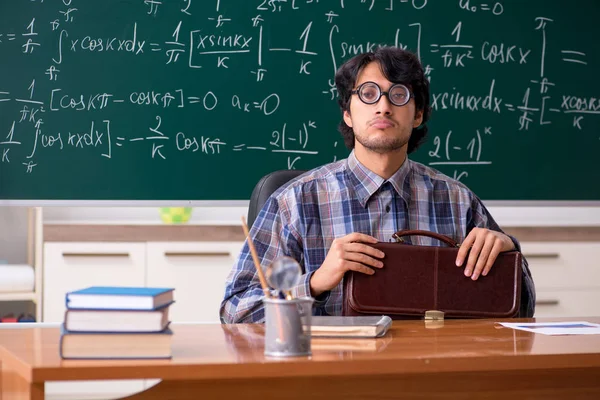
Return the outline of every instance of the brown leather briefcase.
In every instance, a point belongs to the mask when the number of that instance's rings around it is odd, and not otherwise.
[[[393,237],[399,242],[380,242],[372,246],[384,252],[383,268],[375,270],[374,276],[352,271],[347,272],[344,277],[343,314],[350,316],[384,314],[394,319],[408,319],[423,318],[426,311],[433,310],[443,311],[446,318],[504,318],[517,316],[520,307],[522,259],[520,252],[514,251],[500,253],[487,276],[481,276],[475,281],[464,275],[464,267],[458,267],[454,264],[460,247],[452,238],[432,232],[416,230],[398,231]],[[449,247],[412,245],[404,243],[402,238],[411,235],[425,235],[446,243]]]

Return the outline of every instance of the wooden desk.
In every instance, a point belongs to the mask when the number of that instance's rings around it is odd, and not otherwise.
[[[488,320],[446,321],[439,329],[427,329],[423,321],[408,321],[396,322],[387,337],[379,339],[313,339],[313,356],[283,359],[266,359],[263,354],[263,327],[259,325],[173,325],[173,359],[168,361],[83,361],[61,360],[58,353],[59,328],[0,329],[0,361],[3,369],[2,384],[3,400],[16,398],[43,399],[45,381],[161,378],[160,384],[127,399],[235,399],[245,397],[261,399],[390,399],[395,398],[442,399],[459,398],[498,399],[513,396],[518,400],[561,398],[600,399],[600,335],[578,336],[545,336],[504,328]],[[590,322],[600,322],[600,318],[585,318]]]

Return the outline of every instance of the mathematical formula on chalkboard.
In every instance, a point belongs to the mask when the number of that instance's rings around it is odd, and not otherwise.
[[[548,147],[557,135],[576,135],[583,142],[582,159],[599,150],[600,104],[594,72],[600,56],[590,37],[577,39],[573,17],[544,2],[449,0],[257,0],[107,1],[93,4],[79,0],[35,0],[0,6],[0,46],[5,72],[0,77],[0,182],[18,198],[29,195],[16,183],[71,174],[76,179],[74,164],[134,176],[141,170],[180,172],[197,169],[226,172],[232,163],[267,164],[264,168],[249,167],[251,182],[270,169],[309,169],[348,155],[336,127],[340,117],[333,77],[338,67],[351,56],[383,46],[398,46],[415,52],[421,59],[431,86],[432,117],[428,140],[413,158],[486,192],[484,180],[504,169],[507,148],[524,148],[515,156],[532,155]],[[490,190],[489,197],[502,199],[502,194]],[[131,163],[141,166],[130,170],[123,167]],[[543,161],[538,163],[542,171],[549,171]]]

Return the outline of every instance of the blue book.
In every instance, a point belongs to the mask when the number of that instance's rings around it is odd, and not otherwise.
[[[161,332],[151,333],[96,332],[72,332],[65,329],[64,325],[61,325],[61,333],[59,345],[59,353],[61,358],[66,359],[168,359],[172,357],[171,343],[172,339],[172,332],[168,327]]]
[[[153,310],[170,303],[174,301],[173,296],[174,288],[128,287],[123,287],[113,286],[109,287],[101,286],[95,286],[67,293],[66,296],[66,305],[68,309],[100,309],[123,310]]]

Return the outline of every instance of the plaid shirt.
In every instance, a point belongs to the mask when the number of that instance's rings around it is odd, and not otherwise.
[[[292,292],[295,297],[310,297],[309,282],[313,273],[322,265],[334,239],[356,232],[368,234],[382,241],[390,241],[393,233],[405,229],[430,230],[450,237],[461,243],[473,227],[479,227],[502,232],[480,200],[464,185],[431,168],[408,159],[393,176],[385,180],[363,166],[352,151],[348,158],[311,170],[281,187],[267,201],[250,230],[250,234],[263,268],[280,256],[290,256],[299,262],[304,272],[300,283]],[[226,281],[225,294],[220,310],[221,321],[225,323],[264,322],[263,295],[247,241]],[[315,298],[313,311],[314,315],[342,315],[342,281],[337,287]],[[526,261],[523,257],[523,286],[520,317],[533,317],[535,300],[535,287]],[[443,245],[430,237],[412,236],[412,244],[429,245]],[[512,238],[516,248],[520,251],[518,240]]]

